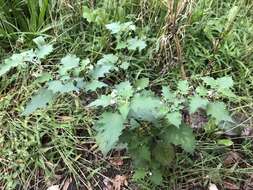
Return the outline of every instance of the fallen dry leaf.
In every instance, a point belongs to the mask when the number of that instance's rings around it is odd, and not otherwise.
[[[113,180],[113,184],[114,190],[121,190],[121,187],[125,185],[126,187],[128,185],[127,178],[125,175],[121,176],[122,175],[116,175],[116,176]]]
[[[224,165],[226,166],[231,165],[237,163],[241,160],[241,155],[240,157],[239,153],[232,151],[230,151],[227,155],[224,161]]]
[[[51,186],[48,188],[46,189],[49,190],[60,190],[60,186],[58,185],[55,185]]]
[[[242,134],[240,135],[245,136],[252,136],[253,134],[253,128],[251,127],[247,127],[242,130]]]
[[[115,166],[122,166],[124,163],[122,159],[118,157],[116,158],[112,158],[110,159],[110,163],[114,165]]]
[[[223,184],[225,189],[230,190],[240,190],[240,189],[237,185],[230,182],[224,181]]]
[[[103,182],[105,186],[104,185],[103,190],[113,190],[113,186],[111,182],[108,178],[104,178]]]
[[[214,184],[210,183],[208,189],[209,190],[218,190],[217,186]]]
[[[69,116],[60,116],[56,119],[58,119],[58,121],[63,123],[68,122],[73,120],[73,117]]]
[[[247,179],[243,187],[244,190],[252,190],[253,188],[253,174],[252,174],[249,179]]]
[[[68,190],[68,188],[72,181],[72,178],[69,178],[65,180],[62,190]]]

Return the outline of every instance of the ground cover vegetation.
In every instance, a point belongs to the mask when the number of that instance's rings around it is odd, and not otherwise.
[[[163,0],[77,0],[42,0],[38,1],[0,0],[0,110],[0,188],[5,189],[108,189],[175,189],[253,189],[252,163],[253,63],[253,2],[246,0],[211,1],[207,0]]]

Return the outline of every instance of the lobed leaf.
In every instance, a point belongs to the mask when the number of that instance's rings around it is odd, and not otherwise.
[[[105,155],[112,149],[113,149],[118,141],[124,127],[123,122],[124,124],[124,120],[120,114],[108,112],[106,112],[102,114],[99,119],[96,123],[95,126],[97,133],[96,137],[95,138],[100,150],[101,150],[104,155]]]
[[[53,99],[55,94],[50,90],[46,89],[41,89],[36,95],[32,97],[30,102],[26,105],[24,112],[21,114],[27,116],[34,112],[35,111],[40,108],[43,108],[47,106]]]
[[[217,125],[222,121],[228,121],[232,122],[233,121],[229,114],[229,113],[226,108],[226,105],[222,102],[216,102],[214,103],[209,103],[207,107],[207,114],[214,118],[215,118],[215,122]]]
[[[166,130],[165,137],[164,135],[165,142],[169,143],[169,142],[175,145],[181,145],[184,150],[191,153],[194,151],[195,145],[196,143],[194,135],[192,129],[184,125],[181,125],[180,128],[170,127]]]
[[[191,114],[194,113],[200,108],[206,109],[207,103],[208,105],[208,100],[204,98],[202,98],[199,96],[193,96],[195,97],[191,97],[189,105],[190,109],[190,112]]]
[[[166,115],[165,117],[168,122],[173,125],[179,128],[180,124],[181,126],[182,119],[182,115],[181,113],[177,111],[178,112],[174,112],[166,114]]]

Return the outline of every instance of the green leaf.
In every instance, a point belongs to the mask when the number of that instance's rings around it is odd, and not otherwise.
[[[207,96],[208,94],[208,90],[204,87],[202,86],[200,86],[196,88],[196,91],[199,96]]]
[[[231,77],[225,76],[227,77],[224,77],[216,79],[217,84],[219,89],[227,89],[233,87],[233,81],[232,77]]]
[[[115,22],[113,23],[108,24],[107,23],[106,28],[111,31],[111,34],[116,34],[120,32],[122,27],[120,23],[121,22]]]
[[[53,45],[42,45],[44,46],[39,46],[35,51],[36,54],[38,58],[42,59],[46,58],[46,56],[50,54],[52,51],[53,53]]]
[[[103,113],[97,122],[96,121],[95,127],[97,131],[97,134],[95,138],[100,150],[101,150],[104,155],[105,155],[112,149],[113,149],[118,141],[124,127],[123,122],[124,124],[124,121],[120,114],[114,113],[106,112],[104,113]]]
[[[129,129],[135,129],[140,127],[140,123],[138,122],[134,119],[130,119],[130,124],[131,128]]]
[[[190,101],[189,108],[190,106],[190,112],[191,114],[194,113],[200,108],[206,109],[207,103],[208,105],[208,100],[204,98],[202,98],[199,96],[195,96],[191,98]]]
[[[90,24],[90,22],[94,22],[95,21],[95,17],[92,11],[93,10],[90,10],[87,6],[83,6],[83,16]]]
[[[73,71],[74,76],[79,76],[80,74],[80,72],[85,71],[89,69],[88,65],[90,64],[90,60],[88,58],[83,60],[82,60],[79,67],[74,68],[74,73]],[[91,65],[89,66],[93,68],[93,66]]]
[[[87,91],[95,91],[99,88],[105,87],[108,86],[104,83],[97,80],[92,80],[92,81],[86,84],[85,89]]]
[[[109,64],[107,63],[113,64],[113,65],[117,63],[118,59],[119,59],[118,56],[117,56],[113,54],[107,54],[103,55],[103,57],[99,60],[98,60],[97,64],[100,65]]]
[[[146,177],[147,173],[148,172],[144,169],[138,168],[137,169],[136,168],[132,177],[134,181],[137,181],[142,179]]]
[[[219,122],[224,121],[231,121],[232,123],[232,119],[229,114],[229,113],[226,108],[226,105],[222,102],[217,102],[213,103],[209,103],[207,107],[207,114],[214,118],[215,118],[215,122],[218,126]]]
[[[33,40],[35,44],[36,42],[37,48],[35,51],[35,55],[36,54],[38,58],[42,59],[46,58],[46,56],[50,54],[53,50],[53,45],[47,44],[44,37],[40,36],[34,39]]]
[[[160,170],[152,170],[150,178],[151,182],[155,184],[156,185],[160,185],[161,184],[163,179],[162,174]]]
[[[100,107],[98,106],[106,107],[110,105],[114,104],[112,96],[108,95],[110,96],[103,95],[97,99],[89,104],[87,107]]]
[[[35,111],[40,108],[44,108],[45,107],[52,101],[55,94],[50,90],[46,89],[42,89],[36,94],[38,95],[33,96],[31,100],[27,105],[23,113],[21,114],[26,116],[29,115]]]
[[[72,81],[66,82],[68,83],[63,83],[63,82],[59,80],[56,80],[48,82],[48,89],[52,91],[54,93],[67,93],[75,91],[79,91],[80,90],[76,87],[74,85]]]
[[[101,77],[105,77],[103,76],[108,73],[112,70],[116,69],[117,68],[113,65],[117,63],[118,59],[118,57],[112,54],[106,54],[108,55],[104,55],[103,58],[98,61],[97,64],[94,69],[91,73],[92,77],[95,79],[97,79]]]
[[[165,117],[169,123],[179,128],[180,124],[181,126],[182,118],[182,114],[179,112],[174,112],[166,114],[166,117]]]
[[[9,58],[5,59],[3,64],[0,65],[0,76],[4,75],[5,74],[11,70],[11,69],[20,65],[24,65],[26,61],[27,62],[32,62],[34,57],[36,57],[35,53],[31,50],[27,51],[26,51],[19,54],[14,54]]]
[[[117,50],[124,49],[127,47],[127,42],[121,41],[117,41],[117,45],[116,48]]]
[[[229,89],[219,89],[218,92],[222,94],[220,95],[230,98],[236,98],[237,96]]]
[[[120,113],[121,113],[121,114],[123,118],[123,119],[127,119],[127,117],[129,113],[130,109],[130,105],[129,102],[123,102],[125,103],[121,103],[118,108]]]
[[[165,86],[162,86],[162,96],[168,101],[173,102],[176,97],[171,91],[169,87]]]
[[[204,83],[212,88],[215,88],[213,89],[217,88],[217,82],[214,78],[210,77],[204,77],[200,78],[202,79]]]
[[[137,37],[129,39],[127,41],[128,46],[126,47],[130,50],[134,50],[132,51],[139,50],[140,53],[143,49],[145,49],[147,45],[145,41],[137,38]]]
[[[58,71],[59,74],[63,76],[66,75],[68,74],[66,73],[70,70],[75,68],[79,66],[80,58],[76,57],[76,55],[68,55],[64,57],[61,60],[61,65]]]
[[[50,73],[46,72],[42,73],[41,74],[34,82],[35,83],[41,83],[48,82],[48,81],[53,79],[53,77]]]
[[[181,93],[185,95],[186,94],[188,94],[189,88],[189,84],[187,80],[182,80],[178,82],[177,88]]]
[[[115,86],[115,88],[117,96],[119,96],[126,99],[130,98],[133,94],[133,92],[134,92],[132,87],[129,81],[124,81],[126,82],[121,82],[121,83]]]
[[[111,31],[111,34],[118,34],[124,31],[126,32],[130,30],[135,30],[135,24],[134,26],[133,22],[120,23],[121,22],[114,22],[109,24],[108,25],[107,23],[106,28]]]
[[[133,98],[131,102],[130,109],[130,113],[134,118],[152,122],[154,121],[161,116],[159,112],[159,111],[162,106],[162,104],[159,98],[154,97],[150,96],[145,96],[138,94],[136,94]]]
[[[232,140],[230,139],[221,139],[220,141],[219,139],[217,143],[220,145],[223,145],[228,147],[233,145],[234,144]]]
[[[166,131],[164,138],[165,142],[167,143],[171,143],[175,145],[181,145],[184,150],[191,153],[194,151],[196,142],[195,139],[194,135],[191,128],[188,127],[184,125],[181,125],[180,128],[170,127],[167,128]]]
[[[228,17],[228,21],[226,22],[225,29],[226,33],[230,28],[230,27],[233,23],[237,16],[239,11],[240,11],[240,8],[237,6],[233,6],[229,11],[228,15],[227,19]]]
[[[162,142],[159,142],[153,149],[152,155],[153,155],[156,161],[158,161],[161,165],[166,166],[170,165],[172,161],[173,161],[175,156],[175,152],[173,146],[170,144]]]
[[[126,70],[128,69],[130,65],[129,62],[123,62],[120,66],[121,69]]]
[[[135,84],[135,88],[138,90],[142,90],[148,87],[149,85],[149,78],[140,78],[142,79],[138,79]]]
[[[39,36],[39,37],[33,39],[33,42],[38,46],[42,46],[46,44],[45,38],[43,36]]]

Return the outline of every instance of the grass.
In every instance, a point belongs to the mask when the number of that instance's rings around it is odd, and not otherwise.
[[[4,59],[13,53],[22,49],[34,47],[31,39],[39,35],[47,36],[48,40],[54,42],[55,50],[53,55],[40,65],[30,65],[20,70],[13,70],[8,75],[1,77],[0,90],[0,189],[45,189],[54,184],[60,184],[68,178],[73,179],[76,188],[95,189],[102,189],[104,179],[113,180],[116,174],[129,176],[129,186],[125,189],[157,189],[147,180],[133,181],[131,177],[132,172],[131,161],[127,154],[116,151],[106,158],[98,151],[93,137],[95,133],[92,127],[97,114],[84,107],[91,97],[86,94],[73,94],[61,96],[54,104],[43,110],[38,111],[30,117],[26,118],[20,115],[26,102],[42,84],[38,82],[33,82],[37,75],[43,71],[55,72],[56,64],[63,55],[70,53],[95,61],[104,53],[117,53],[112,43],[110,35],[103,26],[98,26],[88,23],[82,16],[82,4],[96,9],[100,7],[105,17],[106,23],[117,21],[134,21],[139,28],[138,34],[146,38],[149,46],[148,50],[144,53],[128,54],[128,58],[132,60],[129,77],[134,78],[140,76],[149,77],[153,88],[161,84],[173,84],[173,82],[183,78],[193,79],[197,76],[209,76],[216,77],[228,75],[232,76],[235,82],[235,92],[240,98],[234,102],[227,102],[238,124],[234,128],[239,129],[239,133],[234,136],[230,136],[217,129],[212,130],[204,129],[196,130],[198,142],[195,153],[190,155],[178,149],[176,159],[159,189],[207,189],[210,182],[214,183],[222,189],[226,189],[224,181],[237,185],[240,189],[244,189],[251,177],[252,169],[252,136],[241,136],[241,130],[252,127],[253,99],[253,26],[253,3],[248,0],[209,1],[205,0],[190,1],[186,5],[181,1],[172,1],[174,5],[167,5],[166,1],[152,0],[139,0],[63,1],[59,0],[51,4],[45,0],[41,7],[30,0],[27,4],[22,1],[10,1],[12,5],[7,5],[6,1],[0,2],[0,24],[0,58]],[[229,165],[223,163],[230,151],[241,154],[242,159]],[[217,144],[218,139],[231,138],[235,144],[227,147]],[[123,166],[112,164],[111,159],[120,157],[124,162]],[[235,17],[229,15],[231,10],[235,6],[239,7]],[[22,13],[25,19],[12,15]],[[5,6],[11,7],[13,12],[9,12]]]

